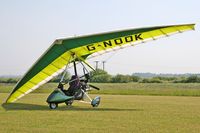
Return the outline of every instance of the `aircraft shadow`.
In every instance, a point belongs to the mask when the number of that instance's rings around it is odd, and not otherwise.
[[[3,103],[2,106],[6,111],[24,110],[35,111],[46,111],[44,110],[49,111],[144,111],[141,109],[128,109],[112,108],[102,108],[100,107],[96,108],[90,107],[86,108],[84,107],[70,106],[66,107],[68,106],[60,106],[56,109],[54,110],[48,109],[50,108],[46,105],[29,104],[25,103]]]

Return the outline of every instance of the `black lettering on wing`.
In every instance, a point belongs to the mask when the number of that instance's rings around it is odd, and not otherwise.
[[[94,45],[93,47],[93,44],[86,46],[88,50],[88,51],[92,51],[96,49]]]
[[[103,42],[104,46],[104,47],[111,46],[112,46],[112,44],[110,40],[108,41]]]

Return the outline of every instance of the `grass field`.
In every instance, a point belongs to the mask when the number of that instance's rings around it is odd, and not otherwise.
[[[39,94],[38,93],[30,94],[20,100],[16,103],[8,104],[2,104],[2,101],[7,97],[8,93],[0,93],[0,100],[2,105],[0,108],[0,132],[3,133],[32,133],[39,132],[44,133],[51,132],[49,133],[74,132],[127,132],[140,132],[138,133],[147,132],[159,132],[170,133],[174,132],[185,133],[191,132],[190,133],[200,132],[200,97],[194,97],[160,96],[144,96],[122,95],[101,95],[102,101],[98,108],[93,108],[89,105],[81,103],[75,102],[72,107],[66,107],[63,103],[55,110],[50,110],[47,105],[45,101],[48,94],[45,93]]]
[[[130,83],[126,84],[94,84],[102,89],[99,91],[93,91],[92,97],[100,95],[102,99],[99,108],[94,108],[87,104],[75,102],[72,107],[68,107],[64,104],[60,104],[56,110],[50,110],[46,102],[45,101],[49,94],[56,86],[56,84],[47,84],[34,92],[27,95],[15,103],[9,104],[2,104],[5,100],[12,88],[14,84],[0,84],[0,129],[0,133],[33,133],[37,132],[42,133],[78,132],[127,132],[137,132],[141,133],[152,132],[172,133],[176,132],[183,133],[196,133],[200,132],[200,96],[200,84],[149,84]]]
[[[93,85],[95,85],[101,89],[100,91],[93,91],[90,93],[97,94],[103,94],[122,95],[147,95],[166,96],[200,96],[200,83],[93,83]],[[57,86],[57,84],[55,83],[50,83],[46,84],[41,87],[33,92],[34,93],[49,93],[53,91]],[[0,84],[0,93],[9,93],[12,89],[14,85],[15,84]],[[64,88],[68,88],[67,86]]]

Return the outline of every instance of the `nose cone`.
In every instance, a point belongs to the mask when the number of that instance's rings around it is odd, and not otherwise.
[[[55,90],[51,93],[47,99],[47,102],[50,103],[59,103],[64,102],[73,98],[74,97],[68,96],[66,96],[61,90],[57,89]]]

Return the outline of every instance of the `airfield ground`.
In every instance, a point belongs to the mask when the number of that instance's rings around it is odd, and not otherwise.
[[[100,95],[102,99],[100,106],[98,108],[94,108],[89,105],[77,102],[76,101],[72,107],[66,107],[66,105],[62,104],[55,110],[50,110],[46,102],[45,101],[51,90],[45,90],[41,89],[41,92],[32,93],[24,97],[15,103],[9,104],[3,104],[3,102],[9,94],[4,88],[10,89],[13,85],[1,85],[0,88],[0,133],[33,133],[37,132],[46,133],[75,132],[89,132],[93,133],[98,132],[140,132],[138,133],[147,132],[154,132],[170,133],[174,132],[185,133],[196,133],[200,132],[200,97],[197,95],[191,95],[199,91],[199,84],[191,84],[188,89],[181,84],[175,87],[169,87],[174,85],[168,85],[166,93],[160,93],[163,94],[182,94],[191,93],[187,96],[152,96],[151,94],[158,94],[158,92],[162,92],[162,84],[155,84],[146,86],[141,84],[141,88],[143,88],[143,92],[147,91],[144,86],[145,86],[151,90],[151,87],[154,86],[154,91],[149,94],[136,95],[136,91],[129,89],[129,93],[134,92],[134,95],[117,95],[116,92],[120,92],[119,90],[115,91],[115,95],[110,95],[112,89],[107,88],[108,89],[107,94],[92,94],[92,97]],[[56,85],[50,84],[45,87],[52,87]],[[179,93],[171,93],[177,89]],[[182,86],[184,91],[180,92],[181,86]],[[103,89],[102,92],[106,93],[106,90]],[[104,83],[104,89],[106,87]],[[157,89],[160,87],[161,90]],[[192,90],[193,93],[189,91]]]

